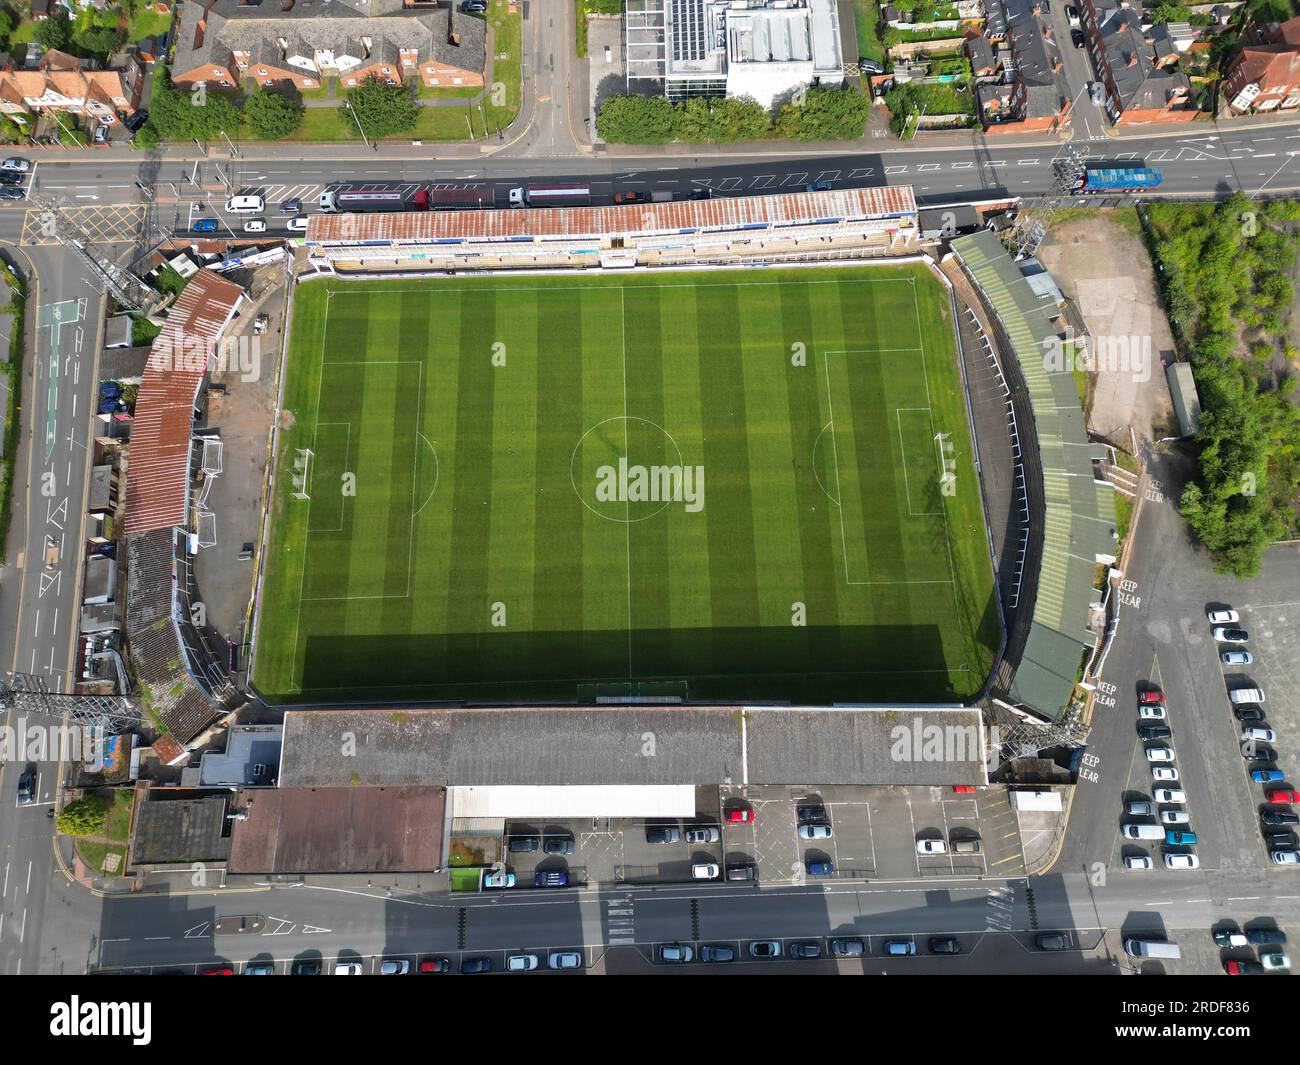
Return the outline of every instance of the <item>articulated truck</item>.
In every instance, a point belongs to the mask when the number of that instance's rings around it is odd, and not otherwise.
[[[361,189],[346,187],[339,187],[322,192],[319,199],[319,210],[324,213],[341,213],[346,212],[361,213],[429,211],[429,189],[423,188],[417,189],[408,199],[400,187],[374,187]]]
[[[591,192],[589,186],[564,184],[562,185],[544,185],[511,188],[507,199],[511,208],[520,207],[591,206]]]

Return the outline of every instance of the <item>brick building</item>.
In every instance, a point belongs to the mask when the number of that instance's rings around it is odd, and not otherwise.
[[[1159,26],[1143,31],[1140,9],[1128,0],[1080,0],[1081,22],[1099,80],[1104,88],[1107,114],[1115,125],[1167,124],[1194,120],[1198,112],[1191,102],[1190,81],[1178,66],[1179,45],[1165,27]]]
[[[1232,112],[1240,114],[1294,108],[1300,104],[1300,17],[1281,23],[1270,23],[1258,30],[1248,33],[1249,40],[1229,66],[1223,83],[1223,96]]]

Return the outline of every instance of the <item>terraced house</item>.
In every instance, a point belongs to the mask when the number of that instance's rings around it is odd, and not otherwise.
[[[51,50],[42,57],[35,70],[19,69],[7,56],[0,58],[0,112],[25,125],[41,114],[56,111],[72,115],[85,115],[109,126],[138,107],[141,88],[141,71],[134,59],[123,57],[121,69],[100,70],[94,62]]]
[[[1179,43],[1167,25],[1143,28],[1140,8],[1126,0],[1080,0],[1082,23],[1099,80],[1105,89],[1107,113],[1115,125],[1162,124],[1195,120],[1197,111],[1191,102],[1189,78],[1178,68]]]
[[[333,76],[343,88],[353,87],[372,76],[393,86],[417,78],[428,87],[482,86],[487,64],[487,24],[480,18],[459,12],[451,2],[405,5],[402,0],[186,0],[181,10],[171,77],[178,86],[235,87],[248,78],[265,88],[291,84],[302,90],[319,89]]]

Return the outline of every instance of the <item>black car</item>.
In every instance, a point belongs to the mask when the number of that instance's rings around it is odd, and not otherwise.
[[[867,58],[861,58],[859,62],[860,70],[864,73],[870,75],[879,75],[885,73],[884,66],[878,61]]]
[[[820,943],[810,941],[794,942],[789,946],[789,957],[797,959],[813,960],[821,957],[822,951]]]
[[[287,215],[299,215],[302,211],[302,201],[299,199],[292,199],[281,202],[280,206],[281,212]]]
[[[798,807],[796,811],[798,823],[802,824],[811,823],[818,823],[825,822],[827,818],[825,807],[820,805]]]
[[[321,975],[321,962],[317,960],[301,960],[293,963],[290,969],[290,975]]]
[[[1288,850],[1297,849],[1298,843],[1296,833],[1289,831],[1271,832],[1266,834],[1265,839],[1270,849],[1277,850]]]
[[[19,777],[17,798],[20,805],[27,805],[35,802],[35,772],[28,767]]]
[[[961,953],[960,943],[956,937],[940,937],[928,939],[928,949],[931,954],[944,954],[955,955]]]
[[[1072,29],[1070,33],[1072,44],[1077,48],[1083,48],[1085,45],[1085,37],[1081,30],[1077,29]]]
[[[705,187],[699,187],[690,190],[687,197],[688,200],[707,200],[711,198],[712,194],[712,189]]]
[[[570,837],[553,836],[543,839],[543,852],[549,855],[566,855],[573,854],[575,849],[574,839]]]
[[[126,129],[133,133],[137,132],[147,123],[149,116],[148,110],[138,110],[122,121]]]
[[[757,879],[757,871],[755,866],[751,864],[726,865],[725,874],[726,881],[753,881]]]
[[[672,844],[678,842],[680,837],[679,830],[674,826],[647,826],[645,832],[646,842],[650,844]]]
[[[1167,725],[1146,725],[1139,728],[1139,735],[1142,740],[1146,741],[1170,738],[1172,735],[1172,731]]]
[[[1287,938],[1285,933],[1277,929],[1254,929],[1244,932],[1249,943],[1256,946],[1280,944],[1286,943]]]
[[[23,173],[4,170],[0,170],[0,185],[11,186],[21,185],[26,175]]]
[[[1260,821],[1264,826],[1273,827],[1280,827],[1300,825],[1300,815],[1290,811],[1278,810],[1266,810],[1260,813]]]
[[[699,949],[699,957],[702,962],[712,962],[717,963],[734,961],[735,951],[730,946],[712,945],[702,945]]]
[[[1039,950],[1048,951],[1062,951],[1070,949],[1066,935],[1058,933],[1049,933],[1036,936],[1036,944]]]
[[[831,954],[837,957],[862,957],[865,952],[865,945],[861,939],[849,937],[832,938],[830,944]]]
[[[25,192],[22,188],[8,187],[0,187],[0,200],[20,200],[25,199]]]
[[[462,960],[461,971],[464,974],[477,974],[490,972],[492,968],[492,963],[490,958],[486,957],[476,957],[474,958],[466,958]]]
[[[508,850],[515,853],[525,853],[537,851],[541,845],[541,839],[537,836],[514,836],[509,839]]]
[[[1263,743],[1247,742],[1241,748],[1243,757],[1250,761],[1273,762],[1277,761],[1277,753],[1275,749]]]
[[[461,0],[460,9],[463,13],[486,13],[488,5],[487,0]]]
[[[1239,706],[1234,708],[1234,715],[1243,723],[1253,724],[1265,721],[1265,715],[1261,708],[1251,705]]]

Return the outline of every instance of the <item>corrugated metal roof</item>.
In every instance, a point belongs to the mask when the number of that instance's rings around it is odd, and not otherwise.
[[[243,288],[205,268],[193,277],[171,309],[163,329],[154,342],[137,397],[131,439],[127,481],[125,531],[139,533],[185,524],[188,488],[188,451],[192,425],[192,410],[197,391],[219,336],[243,297]]]
[[[856,219],[889,217],[915,213],[916,205],[911,185],[807,193],[803,192],[764,196],[722,197],[706,200],[590,207],[481,210],[387,214],[352,214],[312,215],[307,232],[307,244],[380,241],[427,241],[457,239],[502,240],[514,238],[575,238],[698,229],[736,229],[752,225],[813,222],[822,219]]]

